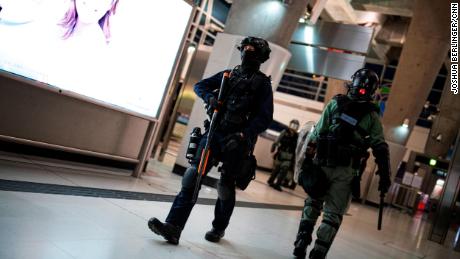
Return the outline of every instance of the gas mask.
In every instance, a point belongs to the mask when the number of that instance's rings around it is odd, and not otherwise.
[[[271,51],[267,41],[263,39],[254,37],[247,37],[242,40],[240,44],[237,48],[240,52],[242,61],[241,66],[243,70],[256,71],[261,67],[259,66],[267,60]]]
[[[261,64],[261,63],[255,50],[247,50],[243,49],[241,52],[241,57],[242,63],[240,64],[244,67],[250,68],[258,70]]]

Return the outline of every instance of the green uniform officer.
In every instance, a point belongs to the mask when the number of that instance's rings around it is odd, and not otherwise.
[[[297,142],[298,135],[297,131],[299,128],[299,121],[295,119],[290,121],[289,128],[282,131],[276,141],[272,145],[271,150],[272,154],[276,150],[274,157],[273,169],[270,177],[267,182],[270,186],[279,191],[283,191],[282,190],[281,186],[286,179],[289,171],[293,171],[295,159],[295,153]]]
[[[299,229],[295,243],[294,255],[298,258],[304,258],[306,254],[306,248],[312,241],[312,233],[318,217],[323,210],[323,219],[317,231],[317,238],[308,258],[325,258],[328,251],[341,224],[343,215],[350,200],[352,191],[351,184],[359,168],[364,152],[370,147],[376,160],[380,177],[379,190],[386,193],[391,184],[390,177],[388,145],[385,141],[377,107],[371,101],[374,93],[378,86],[379,77],[373,71],[366,69],[359,69],[352,77],[352,83],[348,85],[348,95],[337,95],[327,104],[319,121],[310,136],[310,140],[305,161],[310,161],[313,166],[307,167],[300,173],[299,184],[303,185],[309,196],[306,200],[301,219]],[[311,175],[319,175],[316,185],[306,187],[306,183]],[[312,174],[311,169],[317,167],[316,174]]]

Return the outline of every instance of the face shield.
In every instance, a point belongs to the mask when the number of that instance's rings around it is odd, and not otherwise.
[[[362,101],[368,101],[372,99],[377,88],[379,79],[377,75],[373,71],[366,69],[360,69],[353,75],[351,84],[349,84],[349,95],[354,99]]]

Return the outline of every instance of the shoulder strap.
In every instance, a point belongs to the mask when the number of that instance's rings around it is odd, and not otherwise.
[[[233,82],[228,89],[225,94],[224,99],[223,97],[223,102],[226,102],[227,99],[234,90],[236,86],[237,85],[238,85],[241,80],[242,79],[239,79],[235,82]],[[223,70],[229,72],[230,72],[230,79],[233,76],[237,75],[239,73],[238,68],[239,70],[239,66],[237,66],[232,69]]]
[[[348,104],[352,102],[350,98],[349,99],[346,95],[340,94],[337,95],[332,98],[337,102],[338,111],[341,113],[345,110],[348,105]]]

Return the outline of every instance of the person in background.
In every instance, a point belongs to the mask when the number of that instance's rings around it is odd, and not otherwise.
[[[295,159],[295,154],[297,143],[299,125],[299,121],[295,119],[290,121],[288,129],[283,130],[280,134],[276,141],[272,144],[271,151],[274,155],[274,161],[273,170],[270,177],[267,182],[270,186],[279,191],[282,191],[281,185],[283,184],[289,171],[293,171],[294,167]]]

